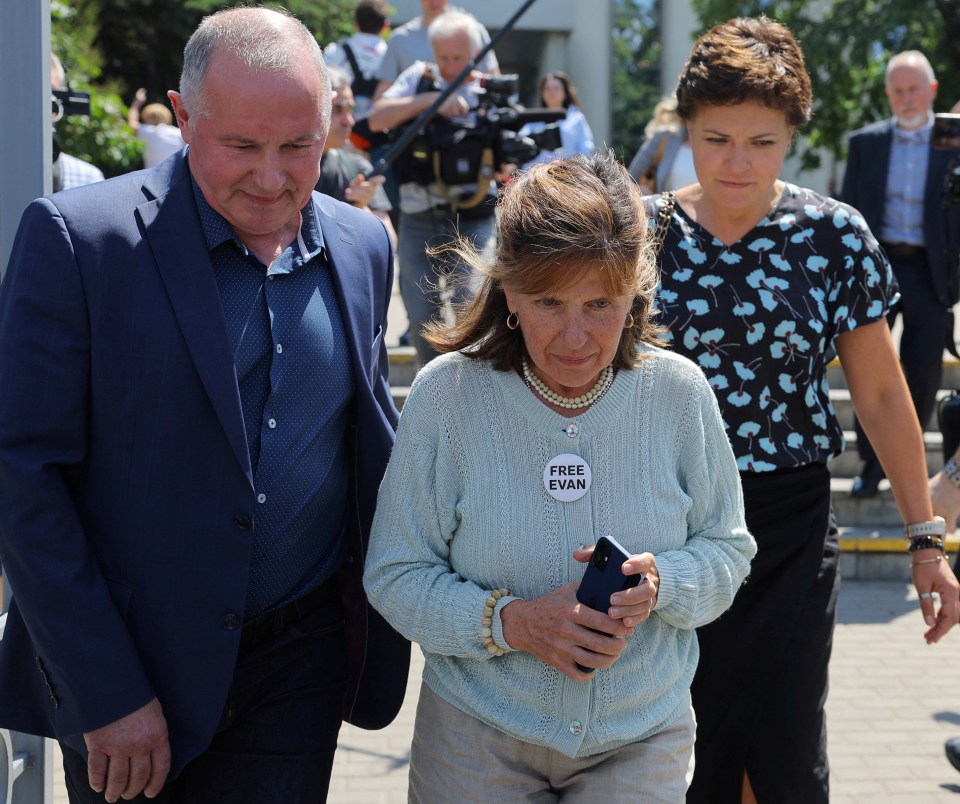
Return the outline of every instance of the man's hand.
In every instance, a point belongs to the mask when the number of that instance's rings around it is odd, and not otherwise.
[[[148,798],[153,798],[159,794],[170,770],[171,756],[166,721],[159,701],[155,698],[145,706],[118,720],[83,735],[89,753],[88,766],[88,778],[91,788],[97,792],[104,792],[107,802],[116,802],[118,798],[131,799],[142,792]]]
[[[446,118],[463,117],[469,113],[469,105],[465,98],[457,94],[453,94],[444,101],[438,109],[438,113]],[[439,97],[439,92],[435,94]]]
[[[385,176],[375,176],[368,180],[363,175],[358,175],[352,179],[350,183],[344,192],[345,199],[353,205],[362,208],[368,208],[379,187],[383,185],[385,181]]]

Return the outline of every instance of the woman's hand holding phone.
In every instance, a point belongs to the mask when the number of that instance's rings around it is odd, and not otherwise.
[[[659,584],[659,576],[656,569],[654,556],[648,552],[631,555],[612,537],[600,537],[595,546],[578,548],[573,554],[576,560],[589,564],[576,595],[581,603],[606,613],[610,618],[622,620],[624,625],[633,627],[648,619],[655,605]]]
[[[559,670],[573,680],[581,681],[589,679],[594,670],[609,667],[616,661],[628,645],[627,638],[633,634],[633,628],[579,603],[576,597],[577,583],[573,582],[543,596],[529,600],[513,600],[501,610],[500,615],[505,640],[511,648],[527,652]]]
[[[598,593],[597,605],[593,607],[583,601],[587,591],[584,582],[568,584],[544,596],[530,600],[514,600],[504,607],[500,614],[506,641],[514,649],[528,652],[575,680],[588,680],[596,670],[612,666],[627,647],[635,626],[648,618],[655,603],[659,580],[653,555],[649,553],[630,555],[625,552],[615,560],[611,549],[609,562],[599,562],[610,568],[599,575],[609,577],[610,591]],[[573,552],[574,559],[584,563],[592,562],[597,545],[578,549]],[[600,567],[591,572],[588,566],[591,577]]]

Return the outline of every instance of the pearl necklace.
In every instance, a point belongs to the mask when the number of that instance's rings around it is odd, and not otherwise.
[[[601,398],[609,388],[614,378],[614,372],[611,365],[606,366],[601,372],[597,381],[591,390],[581,396],[573,397],[564,397],[550,389],[530,368],[525,357],[522,363],[523,374],[526,384],[544,399],[557,406],[566,409],[577,409],[589,407]]]

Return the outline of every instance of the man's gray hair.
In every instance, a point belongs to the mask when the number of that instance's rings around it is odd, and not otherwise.
[[[351,89],[352,83],[350,78],[346,71],[338,67],[330,66],[326,68],[331,87],[336,93],[341,93],[348,89]]]
[[[282,9],[278,10],[248,7],[223,10],[204,18],[185,46],[179,90],[193,126],[194,119],[210,116],[202,86],[215,53],[222,49],[231,54],[245,66],[257,72],[288,72],[305,49],[310,55],[325,85],[327,102],[323,104],[320,113],[325,124],[330,125],[330,85],[321,48],[312,33],[298,20]]]
[[[483,46],[483,41],[480,29],[480,24],[472,14],[461,10],[448,10],[436,17],[428,28],[428,37],[432,47],[436,41],[449,39],[461,33],[467,33],[471,44],[471,57],[475,56]]]
[[[935,74],[931,64],[927,58],[922,52],[914,50],[909,50],[897,54],[888,61],[885,72],[885,82],[888,82],[890,73],[894,68],[905,64],[923,69],[931,83],[936,81]]]

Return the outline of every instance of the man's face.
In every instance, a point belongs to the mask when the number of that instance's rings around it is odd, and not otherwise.
[[[343,147],[348,139],[355,122],[353,115],[355,107],[354,97],[350,87],[344,87],[336,93],[333,103],[330,129],[324,150]]]
[[[465,32],[458,32],[449,37],[435,41],[433,45],[434,56],[442,79],[449,83],[463,70],[475,55],[469,35]]]
[[[931,110],[938,86],[936,81],[931,82],[928,75],[923,67],[910,61],[905,61],[899,63],[891,69],[887,78],[886,92],[892,112],[901,128],[915,130],[926,124]]]
[[[422,16],[431,21],[445,11],[449,0],[421,0],[422,12]]]
[[[308,51],[292,57],[291,66],[286,72],[251,71],[227,52],[214,53],[203,84],[208,116],[191,118],[179,93],[169,93],[185,140],[189,145],[189,167],[208,203],[230,223],[238,237],[247,244],[258,238],[266,238],[283,231],[286,227],[299,225],[299,215],[319,177],[319,164],[328,130],[321,117],[322,105],[330,103],[324,84]]]

